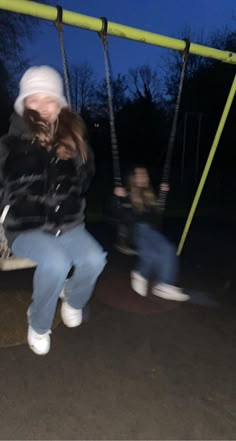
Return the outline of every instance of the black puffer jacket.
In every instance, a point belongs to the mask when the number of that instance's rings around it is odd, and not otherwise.
[[[143,211],[139,211],[133,207],[130,199],[129,195],[126,197],[121,197],[113,196],[112,207],[113,219],[120,223],[130,224],[130,225],[139,223],[143,223],[148,224],[154,228],[160,231],[162,224],[162,214],[158,205],[154,206],[145,206]]]
[[[16,236],[19,232],[39,228],[52,233],[62,232],[83,222],[85,206],[85,196],[94,173],[94,161],[92,151],[88,148],[88,160],[84,164],[79,155],[75,159],[65,160],[60,160],[57,156],[55,151],[48,152],[36,142],[33,142],[28,129],[23,120],[18,115],[13,115],[9,133],[0,140],[0,179],[1,213],[5,206],[9,205],[10,207],[4,222],[5,230],[8,236]]]

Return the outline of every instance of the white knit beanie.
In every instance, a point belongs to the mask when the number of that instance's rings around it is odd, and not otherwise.
[[[57,71],[49,66],[36,66],[28,69],[25,73],[21,79],[20,83],[20,87],[19,94],[15,102],[14,107],[15,111],[22,117],[24,110],[24,99],[29,96],[36,93],[42,93],[56,98],[61,106],[62,107],[69,106],[63,92],[63,82],[61,77]]]

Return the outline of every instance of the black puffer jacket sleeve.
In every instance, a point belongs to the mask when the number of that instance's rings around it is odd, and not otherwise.
[[[119,222],[130,223],[135,221],[135,215],[128,197],[120,197],[113,195],[111,207],[112,217],[114,221]]]
[[[21,137],[23,133],[27,133],[27,128],[22,118],[15,113],[13,113],[10,118],[10,124],[9,128],[8,133],[0,138],[0,212],[2,211],[4,203],[4,179],[3,172],[5,164],[6,161],[9,153],[9,149],[7,147],[7,142],[9,138],[13,137]]]

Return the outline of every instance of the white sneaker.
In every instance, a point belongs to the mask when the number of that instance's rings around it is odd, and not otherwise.
[[[62,302],[61,311],[61,315],[63,323],[68,327],[70,327],[70,328],[79,326],[82,322],[82,309],[76,309],[71,306],[65,301]]]
[[[50,335],[51,331],[50,330],[44,334],[38,334],[30,325],[28,328],[28,335],[27,337],[29,346],[33,352],[37,354],[38,355],[45,355],[49,352],[50,348]]]
[[[145,297],[146,295],[147,297],[148,289],[148,281],[138,273],[134,271],[132,272],[131,273],[131,285],[133,290],[140,295]]]
[[[186,294],[179,288],[175,286],[166,284],[164,283],[157,284],[159,285],[154,286],[152,291],[153,295],[154,295],[167,300],[182,301],[186,301],[190,299],[190,296]]]

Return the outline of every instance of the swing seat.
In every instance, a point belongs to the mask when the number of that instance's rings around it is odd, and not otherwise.
[[[0,218],[0,271],[4,271],[19,270],[23,269],[32,268],[36,266],[36,263],[32,261],[29,259],[21,257],[17,257],[13,255],[6,238],[4,229],[3,224],[3,220],[5,219]],[[1,217],[5,216],[4,215],[4,211],[2,215]]]
[[[117,243],[116,245],[115,243],[115,249],[119,252],[125,255],[129,256],[133,256],[137,255],[137,253],[135,249],[130,247],[131,246]]]
[[[31,259],[17,257],[13,255],[9,256],[11,257],[5,258],[0,258],[0,270],[3,271],[19,270],[23,269],[34,268],[36,265],[36,263],[30,260]]]
[[[133,256],[137,254],[133,241],[133,233],[132,228],[129,224],[119,223],[117,226],[117,241],[115,245],[115,249],[119,252],[128,256]]]

